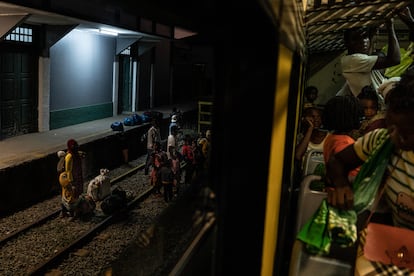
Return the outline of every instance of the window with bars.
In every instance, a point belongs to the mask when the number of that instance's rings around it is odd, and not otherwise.
[[[18,27],[11,32],[11,33],[6,36],[5,40],[12,41],[23,42],[28,43],[32,43],[33,41],[33,31],[31,28],[25,27]]]
[[[129,57],[130,53],[130,49],[131,47],[130,46],[128,47],[121,52],[120,54],[123,55],[128,55]]]

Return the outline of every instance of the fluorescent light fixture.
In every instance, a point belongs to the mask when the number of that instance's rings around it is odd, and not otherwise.
[[[118,34],[117,32],[111,29],[103,28],[101,28],[100,31],[100,33],[113,36],[117,36]]]

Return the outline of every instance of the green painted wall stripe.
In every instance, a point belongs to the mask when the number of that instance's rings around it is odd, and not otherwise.
[[[50,112],[50,130],[68,126],[99,119],[110,117],[113,115],[113,105],[111,101],[110,103],[106,103],[97,105],[87,106],[77,108],[61,110],[54,111]]]

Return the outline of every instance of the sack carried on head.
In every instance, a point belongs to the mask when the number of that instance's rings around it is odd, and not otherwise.
[[[57,155],[59,159],[57,166],[57,171],[59,174],[65,171],[65,160],[66,152],[64,151],[59,151],[58,150]]]

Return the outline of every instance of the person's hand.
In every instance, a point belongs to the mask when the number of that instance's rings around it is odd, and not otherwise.
[[[305,125],[308,129],[312,129],[313,131],[314,125],[312,118],[308,117],[304,117],[303,120],[305,124]]]
[[[405,8],[398,12],[398,16],[412,31],[414,28],[414,19],[409,8],[410,7],[405,7]]]
[[[343,186],[341,187],[337,187],[333,188],[331,187],[327,188],[328,197],[327,198],[328,203],[334,207],[343,210],[353,209],[353,192],[351,186]]]
[[[386,28],[389,29],[393,28],[394,26],[394,18],[391,17],[391,18],[386,19],[385,24]]]

